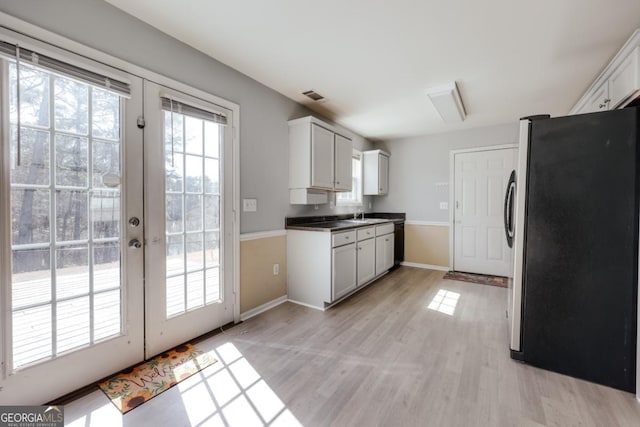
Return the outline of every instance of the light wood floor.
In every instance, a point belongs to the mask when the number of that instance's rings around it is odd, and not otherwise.
[[[201,348],[212,352],[220,361],[132,411],[123,417],[99,390],[64,407],[66,420],[70,425],[140,426],[261,425],[354,426],[640,426],[640,403],[630,394],[524,365],[509,359],[505,313],[506,289],[441,279],[443,272],[401,267],[343,303],[325,312],[286,303],[230,329],[200,344]]]

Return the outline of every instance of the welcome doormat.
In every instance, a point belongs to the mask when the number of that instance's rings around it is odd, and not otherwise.
[[[145,402],[167,390],[178,383],[218,361],[216,359],[191,344],[184,344],[157,356],[150,360],[134,367],[130,368],[99,384],[100,388],[120,411],[124,414]]]
[[[507,277],[486,275],[450,271],[445,274],[443,278],[445,279],[462,281],[487,285],[500,287],[505,288],[508,286]]]

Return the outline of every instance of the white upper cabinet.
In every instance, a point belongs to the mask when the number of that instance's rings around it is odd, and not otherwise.
[[[578,114],[622,108],[640,96],[640,30],[636,30],[631,37],[572,109],[570,114]]]
[[[334,171],[335,179],[334,189],[337,191],[351,191],[352,185],[352,157],[353,149],[351,140],[335,133],[335,140],[334,144],[335,150],[335,167]]]
[[[595,88],[587,99],[582,110],[575,112],[579,114],[591,112],[608,110],[610,106],[608,86],[608,82],[603,82],[599,87]]]
[[[351,191],[352,181],[352,140],[336,132],[333,127],[313,117],[300,118],[289,122],[289,186],[291,194],[290,203],[309,204],[318,199],[318,191]]]
[[[640,90],[640,73],[639,64],[640,46],[636,46],[632,51],[630,55],[625,58],[620,65],[616,67],[608,81],[609,96],[611,108],[616,108],[630,98]]]
[[[334,172],[333,167],[334,159],[334,133],[315,124],[311,124],[311,144],[312,148],[311,155],[311,181],[310,188],[323,189],[333,189],[334,185]]]
[[[381,150],[373,150],[363,152],[364,188],[364,195],[385,195],[388,193],[389,185],[389,154]]]

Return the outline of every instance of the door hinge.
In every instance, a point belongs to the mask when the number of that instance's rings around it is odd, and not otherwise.
[[[146,126],[146,122],[143,116],[138,116],[137,121],[137,127],[141,129],[142,129]]]

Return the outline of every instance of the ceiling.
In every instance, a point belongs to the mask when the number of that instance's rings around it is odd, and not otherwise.
[[[544,113],[563,116],[575,104],[597,75],[640,24],[640,0],[482,0],[326,0],[322,1],[272,0],[221,1],[217,0],[106,0],[111,4],[147,23],[368,138],[387,139],[513,122],[525,115]],[[457,82],[468,115],[464,123],[444,124],[425,95],[426,89],[453,80]],[[328,99],[322,103],[313,103],[300,93],[311,88]]]

